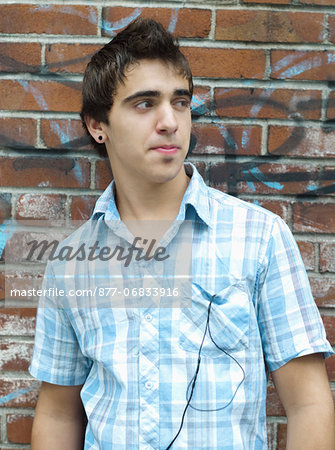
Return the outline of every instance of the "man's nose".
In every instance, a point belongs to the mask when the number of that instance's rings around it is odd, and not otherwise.
[[[178,123],[177,121],[175,112],[172,105],[168,104],[169,105],[165,104],[160,107],[158,111],[157,124],[157,132],[162,133],[170,134],[176,132],[178,128]]]

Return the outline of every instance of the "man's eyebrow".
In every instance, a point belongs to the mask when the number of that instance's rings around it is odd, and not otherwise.
[[[187,96],[191,101],[192,96],[190,91],[187,89],[176,89],[173,94],[175,96]]]
[[[138,98],[147,97],[158,97],[160,96],[160,92],[159,91],[147,90],[145,91],[139,91],[123,99],[122,103],[128,103]]]
[[[122,103],[128,103],[132,101],[140,98],[159,97],[162,95],[159,91],[150,90],[146,90],[144,91],[139,91],[123,99]],[[188,89],[177,89],[173,91],[173,96],[186,96],[190,99],[193,97]]]

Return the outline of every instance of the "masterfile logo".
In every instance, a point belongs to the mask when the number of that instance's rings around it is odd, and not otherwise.
[[[40,306],[77,308],[86,307],[165,307],[186,306],[190,300],[192,267],[192,223],[188,221],[177,221],[171,222],[159,221],[131,222],[95,220],[84,222],[11,221],[6,223],[7,239],[4,253],[5,269],[5,305],[9,307],[36,306],[38,301]]]

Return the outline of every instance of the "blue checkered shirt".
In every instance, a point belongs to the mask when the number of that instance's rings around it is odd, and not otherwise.
[[[85,450],[101,449],[126,450],[166,449],[178,431],[190,391],[190,383],[196,370],[199,348],[204,337],[209,301],[213,299],[209,320],[211,340],[208,329],[202,345],[200,366],[191,401],[186,413],[183,427],[172,449],[258,450],[267,448],[265,404],[268,372],[278,369],[293,358],[317,352],[330,356],[333,352],[327,340],[320,316],[312,296],[304,267],[295,242],[289,229],[279,217],[259,207],[208,187],[192,164],[186,163],[185,169],[191,180],[183,198],[176,221],[189,220],[192,226],[192,307],[160,308],[149,305],[143,308],[75,308],[62,299],[64,308],[40,307],[38,311],[34,352],[29,372],[40,380],[60,385],[83,385],[81,396],[88,420],[85,441]],[[121,221],[114,200],[114,186],[113,181],[97,202],[92,219],[102,233],[113,230],[113,223]],[[44,286],[70,289],[73,280],[70,275],[76,272],[76,264],[48,263]],[[86,277],[77,277],[76,288],[86,287]],[[98,285],[99,279],[94,277],[95,264],[90,264],[91,280]],[[91,236],[82,234],[79,241],[89,241]],[[76,240],[77,232],[65,242]]]

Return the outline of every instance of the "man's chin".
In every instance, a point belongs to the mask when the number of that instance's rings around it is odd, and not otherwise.
[[[165,168],[165,170],[158,170],[154,172],[152,172],[149,178],[153,183],[159,184],[163,184],[171,182],[176,179],[181,169],[181,167],[176,167],[172,168]]]

